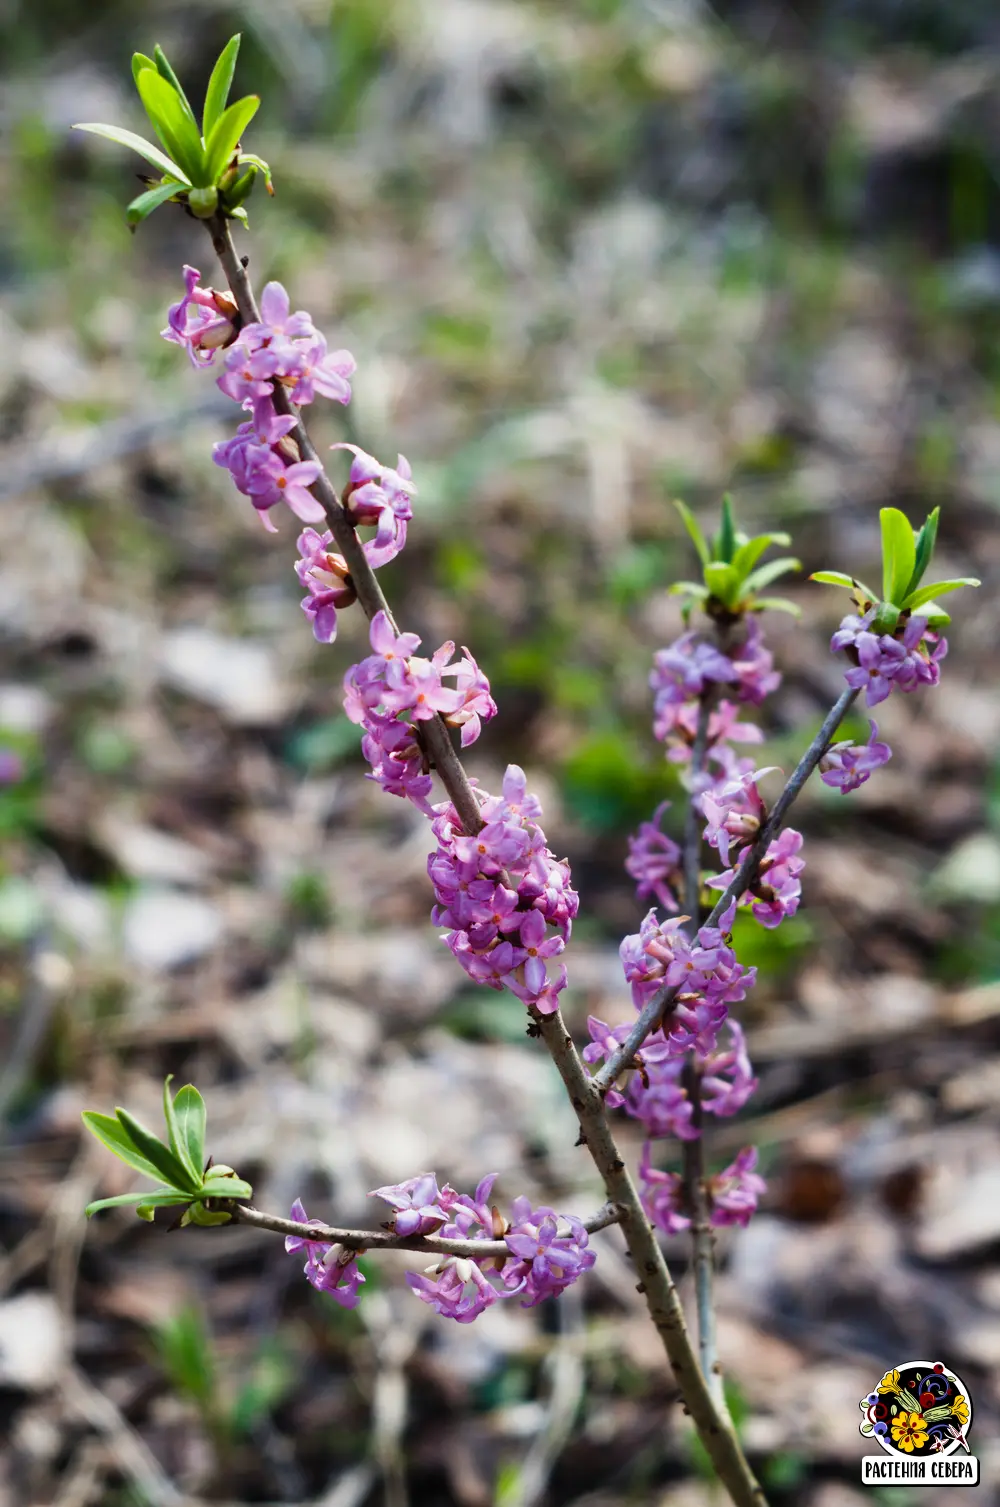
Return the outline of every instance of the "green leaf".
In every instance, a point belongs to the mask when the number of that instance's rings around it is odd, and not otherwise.
[[[703,566],[709,564],[711,557],[708,546],[700,527],[686,504],[679,500],[675,500],[674,505],[679,514]]]
[[[849,589],[854,589],[855,585],[860,585],[854,579],[845,573],[827,570],[812,573],[809,579],[820,583],[833,585]]]
[[[85,1214],[88,1218],[102,1209],[135,1205],[150,1209],[158,1207],[184,1204],[190,1201],[188,1195],[166,1188],[146,1192],[128,1193],[94,1201],[86,1206]]]
[[[936,507],[928,517],[917,535],[915,549],[915,564],[913,573],[908,585],[908,591],[912,592],[917,588],[933,556],[937,536],[940,513],[940,507]]]
[[[207,142],[215,125],[225,110],[235,71],[236,63],[242,36],[237,32],[228,42],[219,57],[213,69],[206,92],[202,122],[202,135]]]
[[[176,179],[185,187],[191,187],[191,180],[182,168],[153,144],[133,132],[113,126],[96,123],[80,123],[71,128],[100,136],[132,149],[163,173]]]
[[[762,534],[751,539],[737,549],[731,562],[741,579],[746,577],[756,564],[761,555],[773,544],[786,547],[791,543],[790,536],[784,533]]]
[[[167,182],[157,186],[136,197],[127,207],[126,216],[128,224],[134,226],[145,220],[149,215],[163,204],[168,202],[184,189],[184,185],[177,182]]]
[[[688,581],[682,581],[670,584],[667,594],[674,595],[690,595],[702,601],[709,596],[709,590],[705,585]]]
[[[229,164],[245,128],[256,113],[260,104],[259,96],[246,96],[226,109],[216,123],[206,143],[209,181],[215,183]]]
[[[155,61],[142,53],[137,52],[132,55],[132,71],[134,80],[137,82],[139,73],[145,69],[151,69],[157,71]]]
[[[174,1109],[179,1135],[186,1147],[189,1161],[200,1179],[205,1164],[205,1137],[207,1116],[205,1102],[199,1091],[193,1085],[187,1084],[179,1090],[174,1101]]]
[[[158,72],[173,88],[185,113],[197,130],[196,118],[178,77],[171,66],[162,48],[157,43],[154,47],[155,66]]]
[[[163,144],[181,166],[193,186],[207,186],[206,156],[194,121],[184,109],[177,91],[161,74],[145,69],[140,71],[136,83],[139,94],[150,121]]]
[[[202,1179],[203,1159],[199,1159],[198,1163],[193,1162],[189,1153],[186,1136],[180,1128],[169,1086],[173,1078],[172,1074],[165,1077],[163,1093],[164,1115],[169,1137],[171,1151],[189,1173],[196,1186]]]
[[[981,581],[976,578],[953,578],[948,580],[936,582],[923,587],[911,593],[902,605],[904,609],[909,609],[913,611],[931,601],[939,595],[948,593],[964,587],[980,587]]]
[[[927,618],[929,628],[937,630],[946,627],[951,621],[950,615],[944,609],[940,608],[936,602],[932,600],[923,604],[919,610],[919,615]]]
[[[705,582],[711,594],[728,607],[733,605],[739,589],[739,581],[733,566],[719,562],[714,562],[705,566],[704,571]]]
[[[914,571],[916,558],[915,536],[908,519],[900,510],[893,508],[882,508],[880,513],[883,561],[883,599],[898,606],[904,598]]]
[[[196,1193],[201,1177],[192,1177],[185,1166],[176,1155],[127,1111],[120,1107],[116,1107],[116,1115],[124,1131],[142,1155],[157,1168],[157,1177],[175,1188],[192,1194]]]
[[[87,1127],[104,1146],[123,1162],[147,1176],[159,1181],[162,1175],[154,1163],[140,1152],[133,1144],[116,1118],[93,1111],[86,1111],[81,1115]]]
[[[787,599],[778,597],[755,597],[752,610],[756,611],[765,610],[780,611],[799,619],[802,614],[799,606]]]
[[[722,500],[722,509],[720,529],[714,541],[714,558],[727,564],[731,563],[737,547],[737,540],[735,520],[731,496],[727,493]]]
[[[801,569],[801,562],[791,557],[783,557],[766,563],[750,573],[742,584],[745,592],[752,593],[770,584],[784,575]]]
[[[228,1176],[217,1178],[208,1176],[200,1188],[198,1194],[199,1201],[208,1198],[248,1199],[252,1197],[252,1187],[245,1180]]]
[[[237,160],[239,165],[248,164],[254,166],[264,177],[266,190],[269,195],[274,196],[273,180],[270,165],[256,154],[241,152]]]

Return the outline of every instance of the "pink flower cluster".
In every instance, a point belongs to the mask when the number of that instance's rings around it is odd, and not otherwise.
[[[665,1031],[670,1055],[682,1056],[690,1047],[705,1055],[714,1050],[717,1031],[727,1017],[729,1004],[743,1000],[756,978],[756,969],[742,966],[726,937],[735,915],[735,905],[731,905],[716,927],[702,926],[692,940],[682,929],[687,917],[676,917],[660,923],[653,909],[645,916],[638,933],[626,937],[620,945],[620,956],[636,1010],[641,1011],[651,997],[664,987],[679,990]]]
[[[665,910],[675,911],[679,908],[677,894],[682,881],[681,868],[681,851],[677,843],[660,829],[662,814],[670,807],[670,801],[663,801],[654,811],[651,821],[641,823],[637,833],[628,837],[629,855],[625,863],[626,872],[637,882],[636,896],[641,902],[654,897]]]
[[[427,801],[433,784],[415,735],[415,724],[441,713],[449,724],[460,727],[463,747],[478,739],[482,722],[496,715],[488,681],[467,649],[459,661],[448,664],[456,646],[449,640],[429,659],[416,655],[421,639],[413,633],[397,634],[383,611],[378,613],[369,625],[372,654],[348,671],[344,681],[346,714],[364,729],[362,749],[373,770],[369,777],[389,793],[410,799],[431,818],[437,814]],[[323,554],[324,541],[309,532],[300,539],[300,577],[312,592],[312,580],[321,589],[303,604],[307,613],[313,612],[316,636],[328,630],[328,615],[335,608],[338,591],[336,557]],[[325,601],[323,572],[328,572],[333,600]],[[443,677],[452,677],[454,684],[446,687]]]
[[[734,877],[746,847],[752,845],[766,820],[767,812],[756,783],[771,770],[763,769],[747,773],[726,785],[716,794],[706,793],[702,799],[704,813],[708,819],[704,834],[706,841],[718,850],[724,863],[732,865],[709,882],[710,887],[725,890]],[[771,930],[785,918],[795,914],[801,897],[800,875],[805,862],[797,856],[802,846],[801,834],[786,827],[768,847],[749,892],[754,917]],[[734,840],[738,849],[734,856],[730,851]]]
[[[353,451],[350,479],[341,499],[357,525],[375,525],[375,537],[363,542],[363,550],[373,570],[393,560],[405,545],[408,521],[412,518],[411,497],[416,494],[407,460],[400,454],[395,470],[384,466],[356,446],[343,444],[332,446]],[[357,599],[345,558],[333,550],[333,534],[328,531],[321,535],[307,527],[297,541],[299,557],[295,565],[297,577],[307,593],[301,604],[311,623],[316,640],[322,643],[333,643],[337,632],[337,609],[350,605]]]
[[[743,641],[726,654],[691,631],[656,653],[649,683],[654,693],[654,734],[660,741],[669,741],[675,751],[671,755],[677,763],[688,761],[698,718],[698,703],[710,685],[723,685],[730,689],[736,702],[759,706],[778,686],[781,676],[773,669],[773,657],[764,644],[759,620],[752,616],[746,620]],[[709,764],[716,763],[725,778],[730,776],[734,756],[728,742],[760,742],[760,731],[751,725],[738,724],[736,706],[724,699],[715,713],[715,726],[709,728]]]
[[[433,1173],[424,1173],[397,1185],[380,1188],[373,1192],[395,1210],[388,1227],[400,1235],[440,1234],[451,1239],[504,1241],[511,1255],[499,1259],[447,1256],[421,1273],[407,1273],[407,1282],[416,1295],[442,1315],[467,1324],[498,1300],[518,1296],[527,1308],[562,1292],[595,1263],[584,1224],[573,1216],[561,1216],[545,1205],[534,1210],[525,1196],[514,1198],[509,1221],[489,1202],[496,1174],[483,1178],[473,1196],[459,1195],[447,1184],[439,1190]]]
[[[873,606],[864,616],[847,615],[831,640],[831,651],[847,650],[853,666],[845,672],[845,680],[852,689],[864,690],[867,706],[875,706],[896,689],[908,693],[925,686],[936,686],[940,679],[940,662],[948,652],[947,639],[929,630],[926,618],[914,616],[899,625],[893,634],[877,634],[871,630],[876,610]]]
[[[756,1147],[747,1147],[740,1151],[732,1163],[721,1172],[706,1180],[711,1207],[710,1220],[714,1227],[738,1225],[745,1228],[756,1209],[759,1198],[766,1189],[766,1181],[755,1171],[758,1155]],[[683,1181],[680,1175],[653,1168],[651,1158],[651,1142],[646,1141],[639,1167],[639,1190],[644,1209],[651,1222],[669,1236],[689,1228],[692,1220],[684,1208]]]
[[[548,961],[562,954],[580,903],[571,885],[568,864],[553,857],[537,819],[541,815],[538,799],[526,792],[526,776],[518,766],[510,765],[504,777],[501,796],[482,796],[482,827],[473,837],[464,833],[453,807],[439,808],[431,825],[439,845],[427,863],[437,903],[431,917],[435,924],[450,928],[443,940],[471,978],[497,990],[507,987],[523,1002],[544,1014],[554,1013],[568,976],[562,964],[555,979],[548,975]]]
[[[288,294],[279,282],[268,283],[261,294],[261,320],[242,326],[231,294],[200,287],[198,269],[184,266],[185,296],[170,308],[163,338],[185,348],[195,366],[210,366],[222,350],[224,370],[216,385],[251,415],[232,438],[214,445],[214,462],[229,471],[238,490],[249,497],[268,531],[277,532],[267,514],[280,501],[305,523],[321,523],[327,514],[311,490],[322,470],[318,461],[302,459],[292,434],[298,420],[276,411],[273,399],[279,385],[297,408],[312,403],[318,394],[346,405],[351,399],[350,379],[357,366],[348,350],[331,351],[306,312],[291,312]],[[395,470],[385,467],[354,445],[340,444],[331,448],[347,448],[355,454],[344,502],[357,524],[375,525],[377,535],[365,545],[369,561],[375,569],[394,557],[404,545],[414,490],[407,461],[400,456]],[[327,633],[336,613],[326,612],[319,632]]]

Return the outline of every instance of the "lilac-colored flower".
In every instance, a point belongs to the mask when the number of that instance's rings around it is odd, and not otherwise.
[[[319,463],[310,461],[286,464],[277,451],[272,450],[267,460],[257,467],[251,501],[260,514],[262,523],[271,532],[277,531],[267,515],[270,508],[283,501],[304,522],[323,522],[326,516],[323,506],[308,489],[316,481],[321,469]]]
[[[418,635],[411,633],[397,634],[391,625],[385,611],[380,610],[370,622],[370,642],[373,652],[388,663],[408,659],[420,645],[421,641]]]
[[[644,1144],[638,1169],[639,1189],[642,1206],[651,1223],[666,1234],[672,1235],[690,1228],[690,1218],[683,1211],[683,1181],[679,1174],[660,1171],[651,1165],[651,1142],[647,1140]]]
[[[637,883],[636,895],[639,902],[654,897],[665,910],[677,911],[678,903],[674,887],[679,886],[681,853],[678,844],[661,830],[659,825],[662,815],[670,806],[670,801],[664,801],[655,809],[651,821],[642,823],[635,835],[628,838],[629,855],[625,862],[625,870]]]
[[[242,337],[252,349],[280,337],[291,339],[302,337],[309,340],[315,338],[317,332],[309,315],[301,311],[291,314],[289,297],[283,285],[276,281],[270,281],[265,286],[260,298],[261,322],[245,326]]]
[[[452,726],[461,727],[461,745],[464,749],[479,738],[483,721],[490,721],[496,714],[497,708],[491,694],[489,681],[467,648],[463,647],[463,659],[447,671],[456,675],[455,689],[461,699],[457,709],[446,714],[445,720]]]
[[[161,333],[162,338],[185,348],[193,365],[197,367],[212,365],[218,350],[231,342],[235,337],[236,306],[231,294],[199,287],[200,271],[185,264],[183,271],[185,290],[183,298],[168,309],[168,325]]]
[[[759,1198],[766,1190],[766,1181],[754,1171],[759,1158],[756,1147],[747,1147],[742,1149],[732,1163],[723,1171],[707,1181],[712,1204],[711,1223],[717,1227],[737,1225],[745,1228],[756,1209]]]
[[[502,782],[503,802],[509,814],[530,821],[534,821],[541,817],[541,805],[538,797],[527,792],[527,778],[520,766],[510,764],[507,768]]]
[[[871,632],[871,625],[875,615],[875,608],[873,607],[862,616],[851,614],[844,617],[831,640],[831,652],[835,653],[841,650],[855,647],[860,636]]]
[[[890,694],[893,678],[906,654],[903,646],[887,636],[878,637],[870,632],[862,632],[855,639],[854,648],[859,664],[845,672],[845,680],[851,688],[865,691],[867,705],[872,706],[882,701]]]
[[[267,346],[253,351],[241,339],[229,349],[225,358],[225,371],[216,381],[221,391],[238,403],[251,402],[259,398],[271,396],[272,390],[272,379],[276,373],[276,356]]]
[[[423,1173],[396,1185],[389,1185],[374,1190],[368,1195],[384,1199],[395,1211],[389,1227],[399,1236],[421,1236],[436,1233],[452,1218],[458,1195],[448,1184],[439,1191],[434,1173]]]
[[[349,350],[339,349],[329,353],[324,336],[317,334],[307,345],[297,342],[300,347],[296,360],[292,363],[286,379],[292,401],[301,406],[312,403],[317,394],[345,405],[351,401],[352,392],[349,380],[356,370],[356,362]]]
[[[539,994],[548,982],[544,959],[559,955],[566,947],[562,937],[556,933],[549,933],[544,915],[537,908],[526,912],[520,926],[519,940],[525,955],[524,966],[524,988],[531,995]]]
[[[752,842],[766,819],[767,809],[758,791],[758,780],[773,770],[768,767],[743,776],[725,786],[716,793],[706,792],[702,797],[702,808],[707,824],[704,832],[705,840],[719,852],[723,862],[728,865],[730,839],[735,838],[740,845]]]
[[[688,1094],[681,1081],[685,1065],[683,1053],[652,1062],[647,1059],[641,1072],[632,1074],[624,1098],[624,1106],[628,1114],[642,1122],[650,1138],[698,1139],[699,1132],[692,1122],[692,1107]]]
[[[295,564],[296,575],[308,594],[301,602],[302,609],[310,620],[316,640],[321,643],[333,643],[337,632],[337,609],[348,606],[356,600],[356,592],[347,579],[349,572],[344,558],[332,551],[333,537],[329,531],[322,535],[307,527],[296,541],[300,557]]]
[[[330,1295],[343,1308],[355,1308],[359,1300],[358,1288],[366,1281],[357,1266],[356,1254],[337,1244],[307,1240],[301,1236],[286,1236],[285,1249],[289,1253],[305,1250],[307,1256],[304,1274],[313,1287]],[[300,1200],[296,1199],[290,1211],[291,1219],[308,1224],[308,1216]]]
[[[804,868],[804,861],[797,856],[803,844],[802,835],[793,829],[785,828],[776,840],[770,844],[760,867],[753,891],[759,898],[752,907],[754,917],[768,929],[774,929],[783,919],[796,913],[801,895],[799,876]]]
[[[726,1023],[730,1038],[730,1048],[712,1054],[704,1061],[701,1088],[701,1100],[703,1109],[721,1117],[730,1117],[743,1108],[757,1087],[758,1079],[754,1077],[742,1027],[730,1017]]]
[[[773,668],[773,656],[763,643],[763,631],[758,617],[750,616],[746,623],[744,643],[733,651],[732,662],[738,683],[737,696],[740,701],[749,702],[754,705],[760,705],[780,684],[781,677]]]
[[[469,1323],[501,1296],[476,1262],[469,1258],[449,1256],[440,1263],[429,1267],[425,1274],[406,1272],[406,1281],[415,1294],[442,1316],[451,1318],[460,1323]]]
[[[486,823],[475,836],[461,835],[454,838],[453,849],[459,861],[476,864],[480,872],[490,874],[518,861],[523,855],[529,839],[523,827],[508,820],[500,819]]]
[[[887,743],[877,741],[878,729],[876,722],[870,721],[870,736],[867,744],[861,746],[853,745],[848,739],[834,744],[822,758],[819,765],[821,781],[845,794],[856,790],[869,779],[872,772],[889,761],[893,752]]]
[[[517,1260],[504,1266],[502,1279],[509,1294],[522,1296],[522,1306],[531,1307],[548,1297],[560,1294],[595,1263],[596,1256],[588,1247],[588,1234],[582,1222],[573,1216],[559,1216],[549,1207],[533,1209],[529,1199],[519,1195],[512,1203],[512,1222],[505,1236],[505,1243]],[[560,1217],[569,1228],[559,1232]]]
[[[654,692],[654,735],[662,740],[673,731],[682,703],[701,697],[708,684],[736,682],[738,675],[731,660],[712,645],[699,639],[693,631],[684,634],[671,645],[654,654],[654,667],[650,675],[650,685]]]

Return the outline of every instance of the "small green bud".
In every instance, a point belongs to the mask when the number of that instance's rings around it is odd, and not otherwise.
[[[197,218],[208,219],[214,215],[218,206],[218,191],[215,185],[203,188],[192,188],[188,194],[188,202],[192,212]]]

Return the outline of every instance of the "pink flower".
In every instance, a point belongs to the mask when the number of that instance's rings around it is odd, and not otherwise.
[[[168,312],[168,325],[161,333],[162,338],[185,348],[193,365],[197,367],[212,365],[218,350],[231,342],[236,334],[236,307],[232,295],[198,287],[200,275],[198,270],[186,265],[183,269],[185,294],[179,302],[171,306]]]
[[[304,522],[323,522],[326,517],[325,509],[308,489],[316,481],[321,469],[319,463],[310,461],[286,464],[276,450],[272,450],[268,458],[254,468],[252,500],[253,505],[262,515],[261,521],[271,533],[277,531],[266,514],[271,507],[282,501]]]
[[[333,643],[337,632],[337,609],[352,604],[356,599],[354,588],[347,582],[348,570],[344,558],[330,550],[334,538],[329,531],[321,536],[313,529],[307,527],[296,541],[300,557],[295,564],[296,575],[309,594],[301,601],[302,609],[310,619],[316,640],[321,643]]]
[[[876,722],[871,721],[869,742],[862,746],[854,746],[848,739],[833,745],[821,759],[819,767],[822,781],[846,794],[857,789],[870,778],[871,772],[888,762],[893,754],[888,744],[877,741],[878,729]]]
[[[425,1274],[406,1272],[406,1281],[417,1297],[429,1305],[440,1315],[451,1318],[460,1323],[469,1323],[501,1296],[475,1261],[468,1258],[449,1256],[439,1263],[428,1268]]]
[[[683,1211],[683,1183],[679,1174],[660,1171],[651,1165],[651,1142],[647,1140],[643,1146],[638,1172],[640,1197],[645,1213],[653,1225],[670,1236],[690,1228],[690,1219]]]
[[[663,812],[669,808],[671,802],[663,801],[655,810],[651,821],[641,824],[636,835],[628,837],[629,855],[625,863],[626,872],[637,881],[636,898],[641,901],[654,897],[665,910],[676,911],[678,906],[675,890],[680,884],[680,849],[675,841],[661,831],[659,825]]]
[[[372,1191],[368,1196],[381,1198],[396,1210],[389,1226],[399,1236],[421,1236],[436,1233],[452,1218],[457,1199],[456,1191],[446,1184],[444,1190],[439,1190],[434,1173],[423,1173],[411,1178],[398,1185],[385,1186]]]
[[[504,1238],[509,1250],[517,1259],[504,1267],[502,1280],[509,1294],[522,1296],[522,1306],[531,1307],[549,1297],[559,1295],[596,1262],[595,1254],[588,1249],[588,1234],[582,1222],[573,1216],[558,1216],[553,1209],[544,1206],[533,1210],[530,1201],[522,1195],[514,1199],[512,1206],[512,1222]],[[568,1228],[560,1233],[559,1222],[561,1217]]]
[[[702,1108],[720,1117],[730,1117],[743,1108],[757,1087],[758,1080],[753,1074],[742,1027],[731,1018],[726,1021],[731,1044],[727,1050],[717,1052],[708,1057],[703,1064],[702,1093]]]
[[[366,1281],[357,1266],[356,1253],[340,1246],[289,1235],[285,1242],[286,1253],[294,1253],[305,1249],[307,1256],[304,1274],[313,1287],[330,1295],[343,1308],[355,1308],[359,1300],[358,1288]],[[298,1222],[308,1223],[308,1217],[300,1200],[296,1199],[291,1208],[290,1217]]]
[[[747,1147],[742,1149],[732,1163],[722,1172],[707,1180],[712,1203],[711,1223],[717,1227],[736,1225],[745,1227],[756,1210],[759,1198],[766,1190],[766,1181],[754,1171],[759,1156],[756,1147]]]

